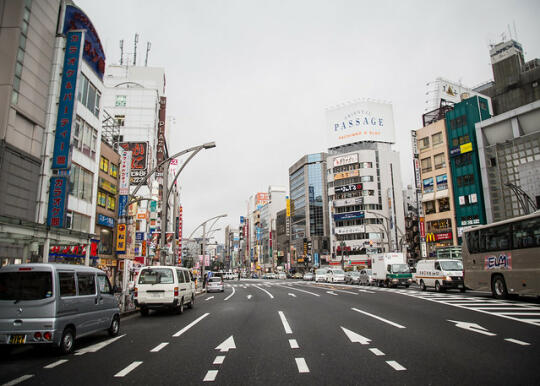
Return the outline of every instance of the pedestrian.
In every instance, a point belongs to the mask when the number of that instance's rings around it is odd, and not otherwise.
[[[239,270],[238,275],[238,281],[240,281],[240,276],[241,278],[240,272]]]
[[[207,273],[204,274],[203,285],[203,289],[205,289],[207,283],[208,275]]]

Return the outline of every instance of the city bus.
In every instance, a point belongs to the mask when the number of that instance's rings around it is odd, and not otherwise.
[[[540,210],[535,213],[469,229],[464,231],[463,236],[462,252],[465,286],[471,290],[484,291],[491,291],[493,297],[501,299],[507,298],[510,293],[525,296],[540,296]]]

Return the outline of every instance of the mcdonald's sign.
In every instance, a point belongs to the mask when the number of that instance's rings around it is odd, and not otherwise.
[[[433,233],[427,233],[426,236],[426,242],[435,242],[436,240],[435,234]]]

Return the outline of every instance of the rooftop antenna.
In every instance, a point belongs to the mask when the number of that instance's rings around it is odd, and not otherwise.
[[[518,40],[516,26],[515,20],[513,20],[514,37],[514,38],[517,42]]]
[[[124,41],[122,38],[120,41],[120,65],[123,65],[123,61],[124,51],[123,52],[124,45]]]
[[[133,61],[133,65],[136,66],[137,47],[138,40],[139,38],[139,36],[136,32],[134,40],[134,48]]]
[[[508,31],[510,38],[511,41],[512,39],[512,33],[510,28],[510,24],[507,24]]]
[[[148,62],[148,58],[149,52],[151,48],[151,42],[147,42],[146,54],[145,59],[145,67],[146,67]]]

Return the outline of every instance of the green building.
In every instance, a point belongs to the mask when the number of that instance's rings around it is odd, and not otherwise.
[[[486,224],[486,219],[477,143],[475,127],[475,123],[490,118],[488,101],[481,97],[475,96],[455,104],[453,110],[446,112],[446,123],[453,188],[453,193],[455,204],[457,232],[460,238],[463,227],[481,224]]]

